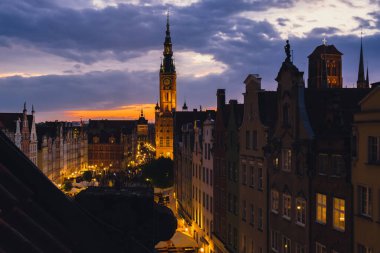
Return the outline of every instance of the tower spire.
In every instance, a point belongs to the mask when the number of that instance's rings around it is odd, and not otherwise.
[[[357,88],[366,88],[366,83],[364,71],[363,51],[362,34],[362,33],[361,32],[361,37],[360,54],[359,64],[358,75],[357,84]]]
[[[168,10],[167,14],[166,33],[164,44],[163,58],[161,72],[168,73],[174,73],[175,71],[175,66],[173,58],[172,44],[170,31],[169,12]]]
[[[366,85],[368,89],[369,87],[369,75],[368,66],[368,62],[367,64],[366,78]]]

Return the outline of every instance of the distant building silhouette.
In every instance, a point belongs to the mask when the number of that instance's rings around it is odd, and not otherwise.
[[[312,53],[308,56],[309,60],[308,75],[308,88],[342,88],[343,83],[342,72],[342,53],[336,49],[335,45],[327,45],[325,41],[325,43],[316,47]]]

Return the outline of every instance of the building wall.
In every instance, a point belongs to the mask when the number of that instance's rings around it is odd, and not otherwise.
[[[356,149],[353,153],[353,157],[352,179],[354,195],[354,242],[353,247],[355,252],[359,253],[364,252],[371,252],[375,253],[380,252],[380,242],[379,238],[380,232],[380,177],[380,122],[380,88],[378,87],[371,92],[361,103],[361,111],[354,115],[354,142],[356,139]],[[377,137],[377,162],[369,160],[369,137]]]
[[[240,252],[239,235],[240,237],[240,219],[239,217],[241,212],[240,207],[239,182],[240,175],[239,150],[240,146],[239,137],[239,124],[238,105],[236,100],[231,100],[229,104],[230,108],[228,116],[227,131],[226,130],[225,142],[227,143],[226,154],[227,181],[227,213],[226,217],[227,227],[227,242],[226,246],[230,252]]]
[[[228,252],[225,246],[227,243],[227,177],[226,154],[226,144],[225,136],[227,131],[225,124],[225,114],[227,110],[227,106],[225,103],[225,90],[220,88],[217,92],[217,110],[215,124],[215,138],[213,154],[214,159],[213,163],[214,167],[213,171],[214,179],[213,199],[214,203],[214,236],[215,250],[217,253],[224,252]]]
[[[267,143],[267,128],[261,123],[259,115],[259,105],[258,96],[261,89],[261,78],[255,75],[249,75],[245,81],[246,87],[244,95],[244,115],[242,124],[240,128],[240,175],[239,184],[240,206],[241,210],[240,215],[240,252],[244,253],[259,252],[257,253],[267,252],[267,172],[263,148]]]
[[[173,130],[173,117],[172,113],[168,112],[164,113],[160,112],[156,112],[156,123],[155,121],[156,127],[155,126],[156,136],[156,140],[155,138],[156,146],[156,156],[157,158],[162,157],[167,157],[173,159],[173,137],[174,139]]]
[[[296,247],[301,248],[307,252],[314,252],[309,248],[310,226],[309,210],[308,206],[310,202],[310,180],[307,172],[306,159],[308,152],[309,144],[312,138],[306,117],[302,113],[303,102],[302,99],[304,86],[302,73],[289,61],[285,61],[282,66],[276,79],[278,83],[277,94],[277,99],[278,112],[274,132],[269,141],[268,160],[268,193],[270,201],[268,210],[269,220],[269,247],[268,252],[296,252]],[[297,219],[297,210],[303,211],[304,222],[300,223]],[[298,205],[298,201],[304,201],[304,206]]]
[[[212,240],[213,214],[213,193],[212,186],[213,166],[213,161],[211,153],[212,141],[213,122],[210,118],[203,123],[200,121],[195,121],[194,130],[194,143],[192,155],[193,166],[192,167],[192,188],[193,196],[192,200],[193,206],[193,234],[194,238],[200,246],[207,253],[213,253],[214,251]]]

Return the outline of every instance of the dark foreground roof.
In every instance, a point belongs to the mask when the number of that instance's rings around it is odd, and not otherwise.
[[[65,196],[0,130],[0,233],[0,252],[26,252],[30,253],[37,252],[55,253],[64,252],[78,252],[82,253],[91,252],[134,252],[138,253],[151,252],[129,240],[129,231],[122,231],[86,211],[76,202]]]

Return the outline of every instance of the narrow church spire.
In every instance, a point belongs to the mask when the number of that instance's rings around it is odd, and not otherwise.
[[[369,87],[369,75],[368,66],[368,62],[367,64],[366,78],[366,85],[368,89]]]
[[[363,51],[362,35],[361,37],[360,54],[359,64],[358,75],[357,84],[357,88],[366,88],[366,83],[364,71]]]

